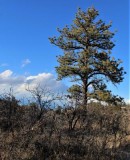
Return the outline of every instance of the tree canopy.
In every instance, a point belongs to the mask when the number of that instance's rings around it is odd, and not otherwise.
[[[82,104],[86,106],[88,102],[88,100],[92,99],[96,99],[102,101],[114,103],[121,102],[122,98],[118,96],[114,96],[107,88],[107,82],[111,82],[115,85],[123,81],[124,73],[125,75],[124,68],[119,65],[122,63],[120,59],[116,59],[110,55],[112,50],[115,45],[113,41],[113,36],[114,38],[115,33],[110,30],[112,23],[107,24],[102,20],[98,18],[99,12],[94,8],[90,8],[86,11],[83,11],[79,8],[72,25],[70,27],[66,26],[62,29],[58,29],[59,37],[49,38],[51,43],[57,46],[63,50],[64,54],[57,57],[58,58],[59,66],[55,67],[58,74],[58,79],[61,80],[68,77],[75,83],[69,90],[70,91],[77,94],[77,89],[81,97]]]

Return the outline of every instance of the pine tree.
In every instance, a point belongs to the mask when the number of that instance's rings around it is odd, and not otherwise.
[[[72,87],[71,91],[75,92],[73,88],[78,88],[82,94],[81,98],[83,105],[87,105],[89,99],[95,99],[107,102],[115,102],[122,101],[122,98],[112,95],[111,91],[107,90],[106,82],[111,82],[115,85],[123,81],[123,77],[125,73],[123,67],[120,67],[121,60],[119,59],[117,60],[111,56],[111,51],[115,45],[112,39],[115,33],[110,31],[111,23],[107,24],[102,20],[97,18],[100,13],[94,8],[89,8],[86,13],[80,9],[78,11],[72,25],[69,27],[67,26],[61,30],[58,27],[58,31],[61,35],[58,37],[49,38],[51,43],[57,46],[64,51],[64,54],[59,56],[58,57],[59,66],[55,67],[58,74],[58,79],[60,80],[67,77],[71,78],[72,81],[76,83],[76,87]],[[80,85],[77,83],[80,82]]]

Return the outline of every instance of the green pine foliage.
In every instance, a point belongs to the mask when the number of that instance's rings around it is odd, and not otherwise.
[[[78,11],[72,25],[70,27],[66,26],[66,27],[62,29],[58,29],[59,34],[60,33],[59,37],[49,38],[51,43],[57,46],[63,50],[64,54],[59,56],[58,57],[59,66],[55,67],[58,74],[58,79],[61,80],[68,77],[74,82],[78,85],[82,92],[82,97],[81,95],[83,105],[87,106],[88,100],[93,98],[99,100],[107,102],[115,103],[122,102],[122,98],[118,96],[113,96],[111,92],[107,88],[106,82],[111,82],[116,85],[123,81],[123,77],[125,73],[124,68],[120,66],[121,62],[120,58],[117,60],[111,56],[111,51],[115,45],[113,41],[113,37],[116,33],[109,31],[112,25],[111,23],[107,24],[102,20],[98,18],[99,12],[94,8],[90,8],[85,12],[80,9]],[[76,82],[80,82],[81,86],[80,84]],[[73,90],[75,93],[74,87]],[[71,91],[72,94],[72,88]]]

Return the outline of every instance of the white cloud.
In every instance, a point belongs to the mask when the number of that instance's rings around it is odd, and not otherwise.
[[[7,78],[11,76],[13,72],[10,70],[5,70],[4,72],[0,73],[0,78],[2,79]]]
[[[125,99],[126,104],[130,104],[130,99]]]
[[[22,61],[22,65],[21,66],[22,68],[31,63],[32,62],[28,59],[26,59]]]
[[[17,75],[13,74],[13,71],[9,70],[5,70],[4,72],[0,73],[0,93],[5,92],[5,89],[7,92],[9,88],[12,87],[17,96],[23,96],[23,95],[27,96],[27,92],[26,89],[28,84],[30,88],[33,88],[37,86],[38,85],[40,85],[41,88],[46,88],[52,91],[53,92],[65,92],[67,88],[67,86],[60,81],[57,81],[53,74],[49,73],[40,73],[36,75],[29,75],[31,76],[25,75]]]

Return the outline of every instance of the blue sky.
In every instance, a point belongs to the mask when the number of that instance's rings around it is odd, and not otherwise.
[[[61,28],[68,24],[71,25],[76,13],[78,8],[85,10],[89,7],[94,6],[98,11],[99,9],[100,16],[106,23],[113,22],[111,30],[115,31],[116,30],[118,31],[114,38],[116,46],[113,50],[113,57],[119,58],[123,60],[123,65],[127,74],[125,77],[124,82],[119,85],[118,88],[111,87],[114,93],[122,96],[126,99],[130,99],[129,96],[129,64],[129,1],[125,0],[121,1],[117,0],[75,0],[73,1],[67,0],[17,0],[0,0],[0,77],[3,78],[1,75],[6,75],[6,81],[1,83],[1,87],[4,83],[5,88],[9,84],[9,79],[13,83],[21,78],[22,76],[23,80],[21,83],[25,80],[30,77],[41,77],[41,74],[45,79],[45,75],[50,74],[54,81],[57,76],[54,67],[57,66],[56,55],[62,54],[62,51],[55,46],[54,46],[49,42],[48,38],[58,35],[58,33],[56,29],[57,27]],[[61,82],[60,86],[66,86],[70,84],[66,80]]]

